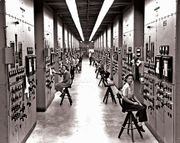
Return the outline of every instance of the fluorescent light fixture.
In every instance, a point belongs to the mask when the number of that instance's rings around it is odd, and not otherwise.
[[[104,0],[104,1],[99,14],[94,27],[90,37],[89,40],[90,41],[91,41],[94,35],[99,27],[101,23],[108,11],[112,4],[113,4],[114,0]]]
[[[75,0],[66,0],[66,3],[71,14],[71,16],[76,26],[76,28],[77,28],[83,42],[84,40],[84,38],[81,26],[78,14],[77,7]]]

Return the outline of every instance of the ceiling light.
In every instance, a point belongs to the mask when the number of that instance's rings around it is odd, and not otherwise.
[[[75,0],[66,0],[66,3],[71,14],[71,16],[76,26],[76,28],[77,28],[79,33],[82,40],[83,42],[84,40],[84,38],[81,26],[78,14],[77,7]]]
[[[99,27],[101,23],[108,11],[112,4],[113,4],[114,0],[104,0],[104,1],[99,14],[94,27],[90,37],[89,40],[90,41],[91,41],[94,35]]]

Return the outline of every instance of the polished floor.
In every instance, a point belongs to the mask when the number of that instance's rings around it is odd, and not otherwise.
[[[68,101],[69,100],[65,99],[62,106],[59,105],[60,101],[59,93],[56,93],[54,99],[52,103],[49,107],[46,112],[37,113],[37,125],[28,139],[26,143],[131,143],[131,137],[127,133],[125,129],[120,139],[118,137],[119,131],[124,120],[126,114],[121,112],[121,108],[119,104],[113,104],[110,99],[106,105],[102,101],[106,90],[105,87],[98,86],[99,79],[95,79],[95,67],[89,65],[88,60],[84,59],[82,65],[82,72],[75,75],[75,77],[70,93],[72,97],[73,103],[71,107]],[[134,134],[135,142],[142,143],[159,143],[145,126],[145,133],[143,133],[143,138],[142,140],[136,130],[134,130]]]

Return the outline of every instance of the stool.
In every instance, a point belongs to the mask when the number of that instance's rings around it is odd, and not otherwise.
[[[98,85],[99,86],[101,82],[104,84],[104,87],[105,85],[104,82],[105,84],[105,80],[102,74],[101,77],[101,78]]]
[[[105,84],[105,87],[107,87],[107,90],[104,97],[103,102],[105,102],[105,104],[107,104],[109,93],[111,94],[112,102],[115,102],[113,103],[117,104],[112,90],[111,86],[114,86],[114,84]]]
[[[96,78],[98,78],[99,72],[98,68],[97,70],[96,74]]]
[[[68,88],[71,88],[71,85],[67,87],[66,86],[62,93],[61,97],[62,97],[60,104],[60,106],[63,104],[64,96],[67,95],[69,100],[70,105],[72,105],[72,101]]]
[[[104,72],[101,72],[101,78],[98,85],[99,86],[102,81],[104,86],[106,86],[107,82],[108,77],[109,78],[110,73],[106,71],[102,71]]]
[[[125,129],[127,129],[127,133],[129,134],[129,130],[131,130],[131,134],[132,142],[134,142],[134,138],[133,131],[135,129],[137,129],[139,134],[140,134],[141,138],[143,138],[142,134],[137,123],[136,117],[135,119],[133,112],[132,114],[132,111],[126,111],[128,112],[125,119],[119,134],[118,137],[119,139],[122,133],[125,128],[126,124],[128,124],[128,128]],[[134,124],[136,128],[133,127],[133,122]]]
[[[127,112],[127,114],[124,121],[118,136],[119,139],[125,128],[126,130],[127,128],[127,134],[129,134],[129,130],[131,130],[131,134],[132,142],[134,142],[134,138],[133,131],[134,129],[138,129],[137,130],[140,135],[142,139],[143,137],[141,131],[139,128],[137,121],[137,120],[134,116],[134,115],[131,110],[126,110],[123,108],[122,101],[122,97],[118,92],[117,97],[119,100],[119,102],[122,108],[122,112]],[[128,127],[126,128],[125,127],[128,123]],[[132,126],[135,125],[135,127]]]

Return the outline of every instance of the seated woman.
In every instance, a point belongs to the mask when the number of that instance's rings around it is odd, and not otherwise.
[[[62,94],[63,88],[68,87],[71,83],[70,73],[69,72],[67,66],[63,65],[62,67],[62,71],[60,72],[52,71],[56,74],[63,75],[63,79],[62,82],[60,82],[55,85],[55,89],[56,91],[60,91]]]
[[[123,100],[122,101],[123,108],[124,108],[126,112],[126,110],[137,111],[136,116],[138,118],[139,122],[138,121],[139,129],[144,132],[145,132],[145,131],[142,126],[142,122],[148,121],[147,120],[146,107],[147,106],[141,103],[137,100],[136,96],[134,96],[134,89],[133,74],[129,74],[124,78],[126,79],[126,83],[124,85],[122,89]]]

